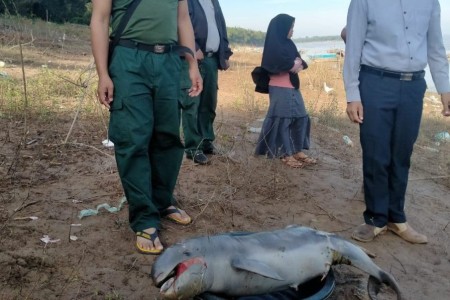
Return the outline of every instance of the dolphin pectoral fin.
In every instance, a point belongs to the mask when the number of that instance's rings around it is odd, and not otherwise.
[[[239,258],[234,258],[231,262],[231,266],[237,269],[243,270],[245,271],[254,273],[262,276],[265,277],[281,281],[285,280],[278,273],[265,263],[255,260]]]

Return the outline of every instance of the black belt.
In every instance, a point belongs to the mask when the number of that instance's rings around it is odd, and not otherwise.
[[[117,44],[119,46],[123,46],[123,47],[146,51],[158,54],[162,54],[172,52],[177,52],[181,54],[184,53],[188,53],[194,56],[193,52],[188,48],[180,45],[172,44],[152,44],[154,45],[136,42],[132,40],[124,39],[120,39]]]
[[[415,80],[422,79],[425,77],[425,71],[409,72],[397,72],[380,69],[373,67],[365,65],[361,65],[360,71],[377,75],[383,77],[383,76],[388,77],[395,78],[404,81],[411,81]]]
[[[204,56],[209,58],[212,57],[216,56],[217,52],[206,52]]]

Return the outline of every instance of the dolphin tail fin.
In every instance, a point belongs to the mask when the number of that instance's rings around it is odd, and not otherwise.
[[[380,283],[384,283],[391,287],[397,294],[397,298],[398,300],[402,299],[400,288],[392,275],[379,268],[372,260],[360,247],[355,245],[352,243],[337,236],[331,237],[331,242],[333,246],[335,255],[334,263],[351,265],[371,275],[371,279],[368,285],[372,291],[372,296],[377,294],[376,290],[379,288]],[[374,300],[377,298],[370,298]]]
[[[401,300],[404,299],[401,292],[398,287],[398,286],[393,278],[390,274],[383,272],[382,277],[383,278],[381,281],[371,275],[369,277],[368,284],[367,286],[369,298],[372,300],[377,300],[378,298],[377,296],[381,289],[381,283],[387,284],[389,286],[394,289],[397,295],[397,300]]]

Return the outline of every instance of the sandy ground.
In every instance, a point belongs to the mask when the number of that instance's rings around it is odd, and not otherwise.
[[[112,150],[102,147],[105,131],[98,117],[82,116],[76,123],[68,144],[63,144],[73,117],[71,112],[43,120],[31,117],[28,121],[29,131],[23,142],[24,122],[18,117],[0,116],[0,244],[0,299],[159,299],[158,290],[153,285],[149,275],[155,257],[138,254],[134,247],[135,238],[128,226],[127,206],[116,214],[102,210],[98,215],[78,219],[80,210],[94,208],[104,203],[117,207],[122,194]],[[263,117],[267,103],[265,96],[254,94],[249,76],[258,54],[236,55],[230,71],[220,74],[220,101],[216,125],[218,155],[211,157],[212,165],[200,166],[184,159],[176,189],[176,196],[180,204],[194,219],[194,223],[184,228],[164,221],[160,239],[168,246],[184,238],[234,231],[274,230],[294,223],[334,233],[349,239],[353,228],[362,223],[363,201],[360,151],[356,128],[348,129],[356,146],[350,147],[342,142],[343,129],[337,129],[319,118],[314,118],[312,133],[313,146],[308,154],[319,159],[318,165],[302,169],[287,168],[280,161],[253,157],[257,134],[248,131],[248,126],[257,126],[257,119]],[[437,153],[425,147],[416,147],[407,195],[406,210],[410,223],[430,237],[428,245],[411,245],[390,233],[362,246],[377,255],[374,261],[396,278],[407,299],[449,299],[450,248],[449,145],[441,145]],[[336,266],[337,287],[331,299],[367,299],[367,275],[349,266]],[[302,88],[305,98],[325,104],[330,96],[321,92],[322,80],[306,73],[302,77]],[[327,83],[336,89],[333,97],[344,103],[340,73],[334,72]],[[45,235],[58,242],[46,244],[40,240]],[[450,124],[444,120],[441,127],[448,130]],[[34,215],[38,220],[29,220]]]

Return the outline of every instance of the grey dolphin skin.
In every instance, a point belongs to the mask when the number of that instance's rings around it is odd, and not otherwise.
[[[225,234],[187,239],[168,248],[156,260],[152,268],[151,275],[155,285],[160,288],[160,292],[163,299],[190,299],[205,292],[215,293],[231,297],[263,294],[283,290],[291,287],[295,288],[302,283],[321,275],[325,277],[332,265],[339,264],[346,264],[351,265],[369,274],[371,279],[369,282],[375,289],[380,282],[387,284],[397,293],[397,299],[402,299],[400,289],[393,276],[379,268],[367,255],[362,249],[337,235],[294,225],[279,230],[244,234]],[[372,299],[376,299],[376,291],[368,294]]]

